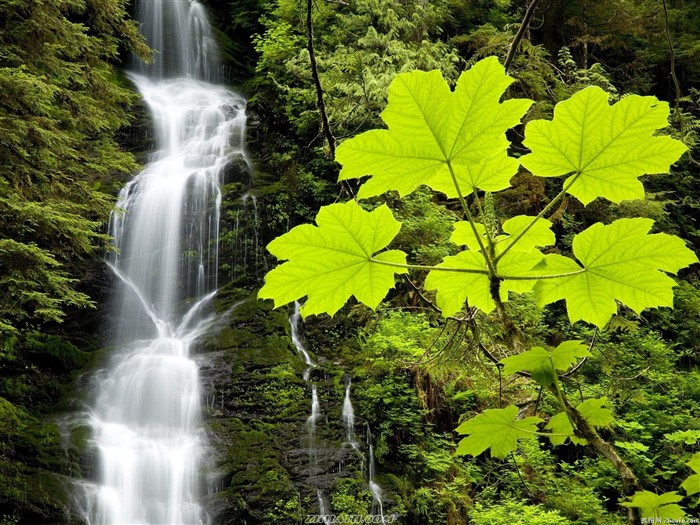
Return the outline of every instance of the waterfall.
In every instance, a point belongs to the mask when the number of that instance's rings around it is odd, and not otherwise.
[[[234,156],[244,159],[245,100],[224,88],[208,83],[216,77],[216,49],[202,5],[184,0],[143,1],[137,8],[147,44],[158,51],[153,65],[139,64],[130,76],[151,111],[158,147],[146,168],[122,189],[109,225],[116,249],[107,259],[116,277],[113,298],[114,340],[115,348],[110,364],[97,378],[97,393],[91,416],[94,444],[98,454],[98,485],[88,522],[98,524],[206,524],[206,514],[197,501],[201,492],[199,459],[206,446],[200,426],[200,395],[197,366],[190,356],[193,344],[212,322],[208,307],[217,287],[220,187],[224,168]]]
[[[355,450],[358,446],[355,440],[354,425],[354,410],[350,396],[351,386],[352,382],[350,376],[346,376],[345,394],[341,416],[345,425],[348,441]]]
[[[309,447],[310,467],[311,477],[315,476],[319,470],[318,459],[318,453],[316,439],[316,423],[321,415],[320,403],[318,397],[318,392],[317,385],[311,384],[311,412],[307,420]],[[302,343],[299,333],[299,322],[301,318],[300,311],[300,305],[296,300],[294,310],[289,319],[291,338],[293,345],[302,358],[307,366],[304,372],[303,377],[308,385],[310,382],[310,375],[311,371],[316,365],[311,356]],[[316,490],[319,507],[319,512],[322,517],[323,523],[329,523],[328,518],[326,515],[328,511],[323,492],[320,487],[316,486]]]
[[[373,500],[373,515],[376,508],[378,509],[381,522],[383,524],[385,523],[385,519],[383,509],[383,493],[379,484],[375,482],[376,470],[376,463],[373,444],[372,442],[371,433],[368,425],[367,431],[368,453],[368,461],[369,465],[368,470],[368,484]]]
[[[309,416],[307,421],[313,432],[315,428],[315,421],[319,418],[320,414],[320,404],[318,398],[317,387],[316,385],[312,385],[311,415]]]
[[[321,490],[317,490],[317,495],[319,510],[319,515],[322,521],[326,525],[330,525],[332,522],[332,516],[328,513],[327,509],[327,505],[325,499],[325,497]]]

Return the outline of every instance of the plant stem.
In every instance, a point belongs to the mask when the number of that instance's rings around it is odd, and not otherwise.
[[[489,256],[477,229],[474,220],[466,203],[466,201],[463,195],[452,166],[448,159],[447,165],[461,204],[465,212],[465,215],[470,225],[485,259],[488,270],[488,274],[490,278],[495,278],[496,274],[494,264]]]
[[[493,248],[494,244],[494,237],[489,227],[485,221],[485,214],[479,198],[478,192],[476,188],[474,188],[474,196],[482,221],[482,223],[484,226],[490,248]]]
[[[510,244],[496,257],[494,262],[496,263],[520,240],[549,210],[553,208],[558,201],[562,199],[569,189],[578,178],[580,174],[580,171],[571,177],[571,179],[554,198],[533,220],[526,228],[522,230]]]
[[[463,268],[443,267],[420,265],[396,263],[374,259],[375,258],[370,258],[369,260],[374,263],[394,267],[408,269],[429,270],[464,273],[477,274],[488,276],[488,272],[486,270]]]
[[[570,277],[574,276],[579,275],[586,272],[585,268],[572,272],[563,273],[557,274],[553,274],[530,276],[498,276],[504,280],[533,280],[531,281],[546,279],[553,279]]]

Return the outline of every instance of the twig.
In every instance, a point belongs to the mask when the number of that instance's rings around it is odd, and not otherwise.
[[[515,36],[513,41],[509,49],[508,54],[504,63],[504,67],[507,72],[513,60],[516,51],[528,27],[533,16],[539,0],[532,0],[527,9],[519,29]]]
[[[317,97],[317,106],[320,114],[321,122],[321,130],[327,141],[329,146],[331,160],[335,158],[335,139],[332,134],[326,112],[322,87],[320,81],[314,50],[313,41],[312,8],[313,0],[307,0],[307,47],[310,59],[312,76],[316,91]]]

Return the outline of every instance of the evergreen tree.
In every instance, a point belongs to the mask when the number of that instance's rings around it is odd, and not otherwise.
[[[134,100],[134,95],[119,79],[111,63],[117,60],[123,47],[145,56],[147,51],[133,22],[129,21],[124,0],[49,0],[43,3],[24,0],[1,0],[0,7],[3,16],[0,25],[0,341],[23,330],[40,328],[42,321],[62,321],[67,306],[87,307],[92,303],[86,295],[75,290],[79,259],[90,254],[106,239],[101,228],[112,206],[112,198],[100,190],[107,176],[122,172],[131,172],[137,167],[131,155],[121,150],[114,139],[114,133],[128,122],[127,108]]]

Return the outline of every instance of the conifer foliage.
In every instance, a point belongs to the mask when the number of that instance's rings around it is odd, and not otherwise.
[[[125,109],[134,101],[134,94],[120,83],[113,66],[123,45],[145,56],[147,49],[139,36],[135,23],[128,20],[125,0],[49,0],[42,2],[26,0],[1,0],[0,5],[0,148],[0,339],[28,328],[36,329],[44,321],[61,321],[66,306],[87,306],[92,303],[86,295],[75,290],[77,262],[103,242],[102,225],[114,201],[99,189],[107,175],[134,171],[136,166],[131,155],[119,150],[113,134],[130,120]]]

